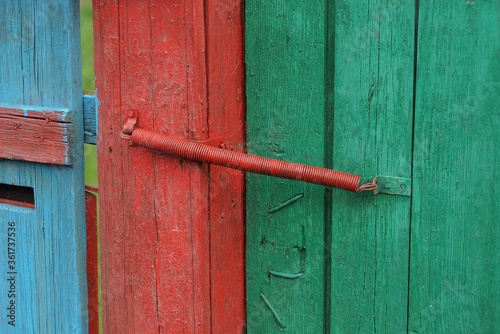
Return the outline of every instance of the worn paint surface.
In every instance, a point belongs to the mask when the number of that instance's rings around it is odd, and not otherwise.
[[[326,137],[329,132],[325,120],[329,108],[325,90],[325,73],[326,59],[330,52],[325,43],[326,1],[247,1],[245,6],[247,93],[247,143],[249,153],[285,160],[323,166],[330,164],[326,152],[330,150],[331,140]],[[321,333],[325,331],[324,310],[325,288],[324,238],[325,218],[331,208],[325,203],[326,189],[320,186],[257,175],[249,174],[247,178],[247,244],[246,248],[247,282],[247,325],[249,333],[278,333],[284,331],[292,333]]]
[[[98,101],[96,95],[89,95],[87,94],[82,96],[83,108],[84,132],[84,140],[86,144],[96,144],[97,140],[97,130],[98,108]]]
[[[327,69],[327,76],[333,80],[332,92],[333,106],[332,110],[333,142],[332,152],[334,168],[357,173],[368,180],[377,175],[411,178],[411,169],[415,7],[413,1],[388,2],[384,1],[335,1],[330,21],[334,48],[333,66]],[[410,198],[401,196],[362,194],[353,194],[332,190],[332,208],[331,225],[330,266],[330,327],[331,333],[401,333],[406,331],[408,287],[408,259],[410,215]]]
[[[18,106],[0,105],[0,120],[2,124],[2,130],[0,133],[0,158],[53,164],[70,165],[72,158],[71,150],[73,135],[73,125],[70,118],[72,112],[66,109],[58,110],[47,110],[47,108]]]
[[[100,111],[98,145],[100,191],[101,223],[104,330],[111,333],[136,331],[149,333],[166,332],[179,333],[244,332],[243,229],[243,185],[241,173],[227,171],[172,157],[158,155],[144,148],[132,147],[118,135],[131,109],[137,111],[141,127],[184,138],[205,140],[213,136],[225,136],[227,145],[240,150],[243,146],[242,48],[241,3],[231,1],[188,1],[170,2],[126,1],[94,1],[96,66],[96,86],[99,92]]]
[[[245,333],[246,316],[245,311],[245,291],[244,242],[245,238],[244,221],[245,204],[244,181],[244,172],[211,165],[209,169],[209,199],[210,243],[211,324],[212,333]],[[223,138],[221,146],[230,150],[243,151],[245,147],[245,118],[243,38],[243,0],[213,0],[205,2],[206,49],[207,59],[208,126],[210,139]]]
[[[322,159],[327,166],[371,177],[378,175],[412,180],[412,197],[387,195],[353,194],[336,190],[323,194],[322,190],[293,189],[294,185],[257,176],[248,176],[247,247],[248,328],[251,333],[293,332],[362,333],[493,333],[498,332],[500,278],[498,217],[500,209],[496,184],[500,141],[500,90],[499,4],[493,2],[467,1],[450,4],[426,2],[349,2],[341,1],[317,3],[247,1],[246,42],[249,151],[290,160],[313,157]],[[312,246],[325,245],[324,254],[308,255]],[[323,283],[306,281],[311,274],[324,275]],[[315,234],[308,233],[308,221],[313,221]],[[294,262],[298,254],[305,254],[302,260]]]
[[[99,315],[98,266],[98,244],[97,240],[98,234],[97,209],[97,197],[95,193],[86,190],[85,196],[86,212],[86,267],[87,279],[88,301],[88,332],[91,334],[99,334]]]
[[[496,1],[465,1],[444,3],[420,2],[415,120],[411,241],[410,312],[409,333],[500,333],[500,218],[500,193],[497,182],[499,177],[500,147],[500,3]]]
[[[72,166],[59,166],[29,162],[0,160],[0,183],[33,188],[35,203],[35,209],[18,207],[14,205],[0,204],[0,276],[0,306],[2,310],[0,333],[87,333],[87,295],[85,271],[85,210],[83,178],[83,133],[81,89],[79,11],[78,1],[47,1],[25,0],[13,2],[8,1],[0,3],[0,87],[0,104],[33,106],[43,109],[68,110],[67,114],[74,126],[70,147]],[[9,325],[6,310],[11,301],[15,302],[15,327]],[[15,297],[10,298],[7,293],[12,286],[6,277],[14,276]],[[15,249],[15,263],[8,263],[8,248]]]

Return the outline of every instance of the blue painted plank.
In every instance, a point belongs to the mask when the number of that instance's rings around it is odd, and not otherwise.
[[[90,144],[96,144],[97,128],[97,117],[98,113],[97,104],[97,100],[96,96],[92,95],[85,94],[82,99],[83,105],[84,129],[84,139],[85,143]]]
[[[9,263],[9,249],[5,246],[0,248],[0,333],[87,333],[87,298],[85,268],[85,238],[83,160],[83,119],[81,87],[79,13],[79,1],[20,0],[16,1],[2,1],[0,5],[0,47],[0,103],[25,105],[46,106],[69,109],[74,126],[72,145],[73,165],[69,167],[18,161],[0,160],[0,183],[25,186],[34,188],[35,209],[0,203],[0,242],[2,246],[11,241],[14,263]],[[14,305],[15,310],[11,314],[10,305]],[[12,288],[15,295],[7,293]],[[9,241],[9,233],[14,233]]]

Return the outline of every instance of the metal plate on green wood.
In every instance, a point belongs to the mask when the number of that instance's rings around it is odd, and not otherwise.
[[[411,179],[407,178],[403,178],[386,176],[377,176],[377,189],[373,192],[376,194],[387,194],[405,196],[411,196]]]

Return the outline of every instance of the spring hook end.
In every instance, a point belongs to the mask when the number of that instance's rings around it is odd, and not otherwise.
[[[377,177],[375,177],[371,183],[369,183],[362,185],[358,188],[357,192],[368,191],[373,191],[375,195],[378,192],[376,192],[378,184],[377,181]]]
[[[138,119],[137,112],[134,110],[130,110],[128,113],[128,118],[123,127],[123,129],[121,133],[120,132],[120,137],[124,139],[131,140],[131,136],[137,124]]]

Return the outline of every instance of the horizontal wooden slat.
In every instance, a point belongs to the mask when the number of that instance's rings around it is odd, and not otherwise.
[[[60,109],[41,107],[6,105],[0,105],[0,158],[63,165],[72,165],[71,143],[73,134],[73,125],[68,116],[71,114],[69,109],[64,108]]]
[[[36,106],[32,106],[9,104],[0,104],[0,115],[6,115],[24,117],[36,119],[50,120],[52,122],[63,122],[65,123],[72,122],[72,114],[70,109],[66,108],[52,108]]]

